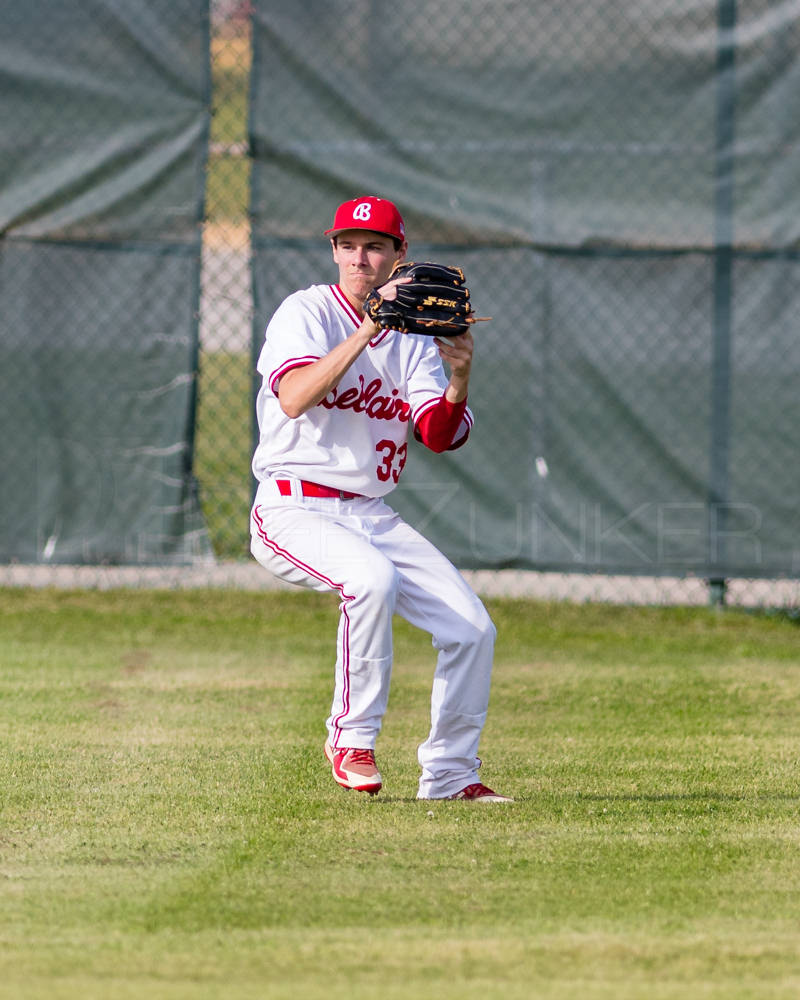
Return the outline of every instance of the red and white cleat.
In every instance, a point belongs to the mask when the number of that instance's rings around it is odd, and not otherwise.
[[[509,803],[514,801],[513,798],[497,793],[490,788],[481,783],[474,783],[467,786],[460,791],[452,795],[446,797],[447,800],[464,800],[486,802],[498,802]]]
[[[374,751],[370,749],[354,748],[333,748],[327,740],[324,749],[325,755],[332,767],[333,779],[344,788],[366,792],[372,795],[377,794],[382,786],[382,779],[375,762]]]

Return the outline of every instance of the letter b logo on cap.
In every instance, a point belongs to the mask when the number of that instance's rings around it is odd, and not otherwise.
[[[353,219],[361,221],[366,221],[370,220],[372,207],[369,202],[360,202],[355,208],[353,212]]]

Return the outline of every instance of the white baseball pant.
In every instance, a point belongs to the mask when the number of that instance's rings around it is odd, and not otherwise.
[[[438,654],[432,688],[430,734],[417,750],[421,773],[417,798],[443,798],[478,780],[478,744],[487,713],[496,629],[480,600],[443,554],[380,499],[307,498],[301,495],[299,482],[292,480],[292,496],[281,496],[273,480],[260,483],[251,518],[251,551],[259,563],[280,579],[316,590],[338,592],[340,608],[333,702],[326,724],[332,746],[374,748],[388,702],[392,664],[392,620],[394,612],[430,634]]]

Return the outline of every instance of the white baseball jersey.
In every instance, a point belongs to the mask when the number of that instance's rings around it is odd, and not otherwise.
[[[314,409],[296,418],[288,418],[280,407],[277,394],[280,378],[291,369],[314,362],[328,353],[357,329],[362,320],[338,285],[314,285],[287,297],[269,322],[257,366],[263,380],[256,405],[260,436],[253,460],[253,473],[259,481],[282,474],[370,497],[383,497],[396,486],[406,460],[408,430],[438,401],[449,383],[433,338],[382,331],[370,343],[330,393]],[[467,407],[451,447],[457,447],[466,440],[474,418]]]

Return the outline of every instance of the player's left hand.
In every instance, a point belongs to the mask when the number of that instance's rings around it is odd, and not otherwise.
[[[451,375],[461,379],[468,379],[470,371],[474,349],[474,339],[470,331],[451,338],[441,337],[434,337],[441,359],[450,367]]]

